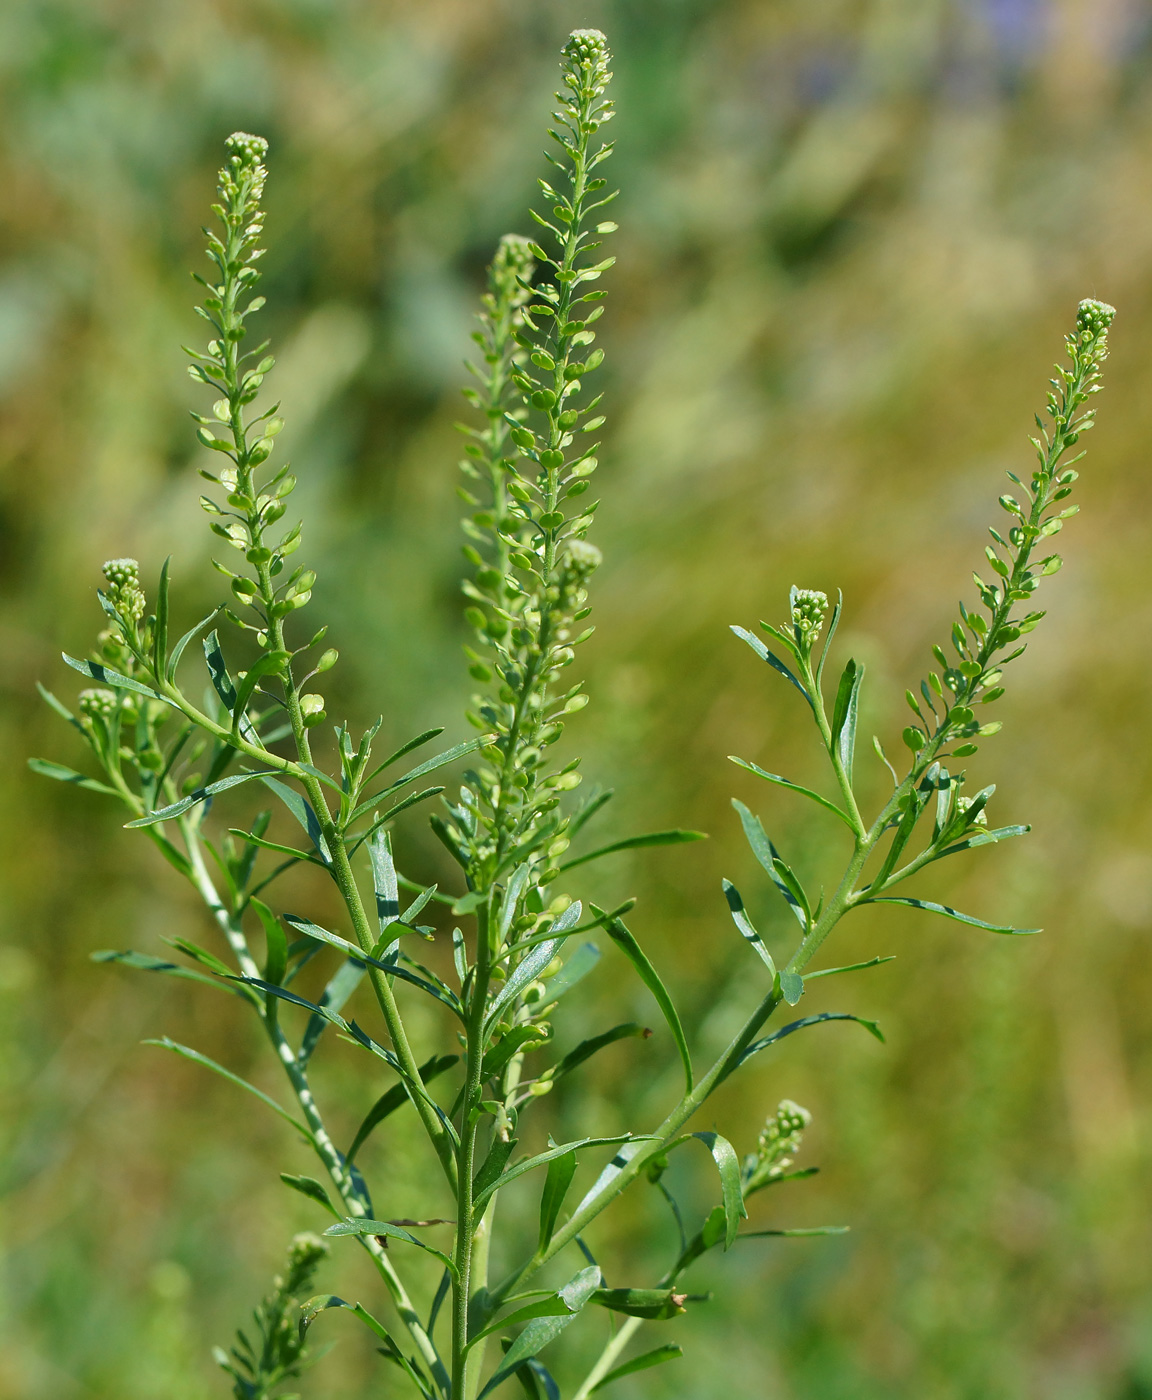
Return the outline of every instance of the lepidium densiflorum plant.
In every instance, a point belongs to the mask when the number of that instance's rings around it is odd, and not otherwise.
[[[316,574],[294,560],[304,536],[286,516],[295,479],[275,458],[280,406],[263,402],[268,346],[245,347],[257,311],[266,143],[243,133],[229,138],[200,312],[211,328],[206,349],[192,352],[191,375],[215,397],[196,429],[214,465],[202,504],[227,551],[215,567],[228,579],[229,599],[176,641],[169,636],[169,564],[152,593],[133,559],[110,560],[100,598],[108,623],[89,659],[66,659],[94,685],[81,691],[76,714],[44,692],[90,747],[100,778],[37,759],[40,773],[115,798],[204,903],[216,927],[215,947],[173,937],[166,953],[107,950],[95,958],[198,982],[237,997],[257,1019],[287,1082],[291,1108],[196,1050],[167,1039],[155,1042],[221,1075],[277,1112],[316,1159],[321,1178],[285,1171],[282,1181],[335,1220],[326,1235],[359,1243],[377,1270],[383,1297],[351,1302],[332,1292],[301,1299],[324,1255],[316,1240],[297,1241],[284,1272],[223,1364],[239,1397],[271,1397],[306,1364],[305,1337],[322,1316],[344,1309],[369,1328],[397,1386],[430,1400],[478,1400],[514,1383],[539,1400],[580,1399],[680,1354],[675,1341],[634,1349],[638,1330],[677,1319],[693,1302],[685,1275],[704,1253],[758,1237],[822,1232],[766,1221],[744,1226],[753,1197],[814,1170],[793,1165],[809,1115],[787,1100],[769,1115],[755,1148],[742,1156],[719,1132],[691,1127],[698,1110],[736,1070],[799,1030],[830,1020],[873,1022],[824,1010],[766,1030],[781,1005],[798,1003],[809,980],[848,968],[807,969],[837,921],[858,904],[907,903],[1002,931],[931,901],[887,893],[930,862],[1025,830],[987,828],[988,788],[968,798],[957,763],[997,726],[976,716],[1002,693],[1001,674],[1041,615],[1030,609],[1039,579],[1059,566],[1038,547],[1059,530],[1076,472],[1060,463],[1089,423],[1112,309],[1083,302],[1040,429],[1038,470],[1001,502],[1011,521],[988,554],[995,581],[977,580],[980,607],[962,611],[951,644],[911,702],[910,766],[874,819],[866,820],[852,779],[862,667],[847,661],[829,713],[822,677],[840,612],[820,591],[794,589],[785,626],[763,624],[781,655],[744,629],[735,630],[803,695],[832,770],[830,797],[738,760],[744,768],[815,802],[848,830],[848,862],[828,901],[813,901],[747,806],[736,803],[752,848],[800,926],[795,952],[779,970],[734,885],[723,885],[732,920],[759,958],[751,1009],[714,1062],[699,1067],[672,995],[624,919],[632,902],[607,912],[576,897],[582,867],[622,849],[697,840],[694,831],[660,831],[595,847],[584,843],[611,792],[579,793],[581,775],[564,731],[588,699],[574,675],[600,553],[590,538],[600,416],[597,386],[605,221],[609,54],[603,34],[583,29],[567,40],[536,240],[510,235],[499,243],[482,303],[465,446],[468,666],[478,689],[467,716],[477,735],[393,776],[405,757],[443,732],[430,728],[378,762],[372,748],[382,719],[357,735],[345,722],[329,726],[319,678],[338,660],[306,618]],[[603,1028],[574,1013],[566,1054],[554,1050],[556,1018],[601,957],[596,931],[631,965],[659,1012],[684,1086],[655,1127],[555,1143],[531,1117],[602,1049],[653,1032],[634,1021]],[[667,1266],[654,1278],[606,1281],[597,1262],[602,1213],[639,1181],[668,1204]],[[430,824],[459,869],[452,891],[398,873],[389,832],[402,810],[443,795]],[[312,1056],[344,1045],[363,1070],[363,1121],[347,1141],[332,1131],[310,1083]],[[421,1211],[396,1196],[397,1172],[370,1183],[358,1164],[367,1141],[411,1152],[412,1134],[388,1135],[398,1112],[413,1115],[427,1159]],[[330,878],[342,912],[334,930],[276,906],[278,878],[305,863]],[[719,1177],[715,1208],[694,1221],[673,1195],[670,1155],[697,1142]],[[553,1343],[571,1324],[600,1317],[602,1347],[590,1371],[568,1380]],[[244,784],[275,799],[246,824],[217,824],[216,801]],[[184,680],[199,649],[207,671],[206,700],[194,702]],[[463,760],[451,797],[422,779]],[[932,831],[915,855],[911,842],[934,799]],[[523,1194],[533,1192],[533,1233],[523,1237]],[[501,1218],[496,1204],[508,1190],[522,1199]]]

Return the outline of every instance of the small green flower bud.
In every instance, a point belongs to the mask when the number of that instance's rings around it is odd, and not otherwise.
[[[1077,311],[1077,329],[1082,333],[1086,332],[1093,338],[1107,331],[1115,317],[1117,311],[1111,305],[1094,299],[1085,299],[1080,302]]]
[[[810,649],[821,632],[828,606],[828,596],[820,591],[793,587],[790,591],[790,602],[791,618],[794,629],[799,632],[800,641],[803,646]]]
[[[329,648],[323,653],[316,664],[316,671],[319,673],[326,672],[335,665],[339,655],[338,651],[333,648]]]
[[[77,700],[81,714],[91,719],[108,719],[115,713],[118,702],[115,693],[107,689],[92,688],[81,691]]]
[[[562,52],[565,58],[590,68],[605,67],[610,57],[607,38],[603,32],[595,29],[577,29],[572,32],[563,47]]]
[[[570,571],[582,579],[587,577],[601,565],[603,558],[601,551],[595,546],[583,540],[573,539],[567,543],[565,551],[565,562]]]
[[[121,588],[127,585],[139,585],[139,565],[135,559],[127,558],[117,558],[104,563],[101,569],[112,588]]]
[[[140,584],[139,565],[134,558],[117,558],[104,563],[102,570],[109,585],[109,598],[124,621],[130,625],[136,625],[143,617],[146,603],[145,595]]]

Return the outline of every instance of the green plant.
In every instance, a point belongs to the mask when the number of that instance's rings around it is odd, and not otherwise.
[[[904,903],[1000,933],[1021,932],[890,890],[935,860],[1024,832],[1024,827],[987,828],[988,787],[967,798],[964,774],[947,768],[999,726],[977,720],[975,706],[999,699],[1003,672],[1043,614],[1024,610],[1058,555],[1031,562],[1038,545],[1060,530],[1076,473],[1061,460],[1089,425],[1112,308],[1082,302],[1036,443],[1038,469],[1001,503],[1013,522],[987,551],[995,582],[976,581],[981,604],[952,627],[953,663],[936,647],[939,669],[907,697],[916,721],[904,731],[911,763],[874,819],[866,820],[852,779],[862,667],[848,660],[828,711],[822,677],[841,611],[820,591],[793,589],[785,625],[760,624],[788,660],[742,627],[732,630],[803,695],[831,769],[835,800],[737,759],[742,768],[813,801],[848,829],[851,853],[829,899],[813,901],[748,807],[735,803],[751,849],[801,927],[795,953],[778,970],[734,885],[723,883],[731,917],[764,966],[759,1000],[713,1065],[699,1074],[674,1000],[618,909],[604,910],[558,890],[579,867],[618,849],[697,840],[694,831],[662,831],[568,855],[609,794],[577,800],[579,758],[552,759],[551,751],[587,697],[563,679],[589,629],[588,583],[601,557],[587,539],[596,509],[584,499],[597,464],[594,434],[603,421],[584,381],[599,366],[600,239],[616,227],[598,216],[612,197],[599,170],[611,152],[598,135],[611,115],[607,43],[597,31],[575,31],[565,47],[553,161],[540,242],[509,236],[497,250],[483,304],[466,452],[469,668],[480,689],[468,718],[480,733],[389,780],[385,772],[443,731],[428,730],[374,764],[379,721],[359,736],[336,724],[327,769],[312,748],[327,706],[307,685],[338,661],[322,629],[297,635],[316,575],[287,561],[302,544],[301,525],[279,529],[295,479],[270,464],[281,419],[254,407],[273,362],[264,345],[242,352],[249,317],[257,312],[265,142],[240,133],[229,139],[201,313],[213,330],[206,352],[192,351],[191,376],[218,396],[197,434],[223,464],[201,502],[215,533],[242,557],[218,566],[233,596],[173,644],[169,634],[169,564],[163,566],[151,612],[135,560],[111,560],[100,600],[110,622],[90,660],[65,659],[102,688],[81,691],[78,718],[46,694],[92,749],[103,779],[34,759],[46,775],[115,797],[209,908],[232,961],[182,938],[169,940],[186,962],[119,950],[94,956],[231,991],[257,1014],[298,1104],[298,1116],[199,1052],[166,1039],[157,1043],[238,1083],[283,1116],[316,1154],[331,1184],[284,1173],[285,1183],[337,1218],[328,1235],[354,1237],[378,1269],[396,1320],[324,1293],[302,1305],[294,1344],[283,1327],[295,1275],[258,1314],[264,1351],[244,1345],[229,1364],[240,1394],[262,1395],[295,1372],[305,1331],[329,1308],[349,1308],[378,1338],[381,1352],[427,1400],[477,1400],[514,1377],[535,1397],[561,1393],[539,1354],[589,1306],[625,1317],[574,1397],[680,1353],[670,1344],[621,1360],[639,1326],[684,1312],[683,1272],[705,1252],[751,1236],[814,1233],[807,1230],[739,1230],[751,1195],[804,1173],[789,1166],[808,1115],[785,1101],[743,1162],[726,1138],[688,1125],[715,1089],[748,1060],[799,1030],[834,1019],[878,1027],[856,1014],[819,1012],[763,1033],[780,1006],[799,1003],[808,980],[879,963],[805,970],[842,916],[863,904]],[[517,1154],[528,1111],[603,1047],[647,1032],[630,1022],[593,1035],[544,1068],[557,1004],[597,962],[597,946],[572,940],[600,928],[634,968],[660,1009],[683,1067],[684,1093],[651,1132],[581,1139]],[[667,1272],[651,1286],[607,1288],[581,1236],[640,1177],[668,1198],[680,1236]],[[410,1102],[433,1155],[446,1214],[421,1221],[379,1213],[355,1159],[370,1134]],[[308,1066],[330,1027],[389,1078],[345,1151],[337,1148],[312,1091]],[[429,820],[462,874],[458,896],[400,875],[394,862],[389,826],[405,809],[443,794],[420,780],[467,758],[457,795]],[[489,1277],[497,1199],[507,1186],[544,1167],[537,1236],[501,1280]],[[669,1153],[699,1140],[719,1171],[721,1202],[691,1234],[663,1178]],[[340,896],[348,937],[265,902],[278,876],[301,863],[323,870]],[[213,800],[231,788],[260,783],[304,833],[290,843],[264,810],[248,826],[208,834]],[[416,994],[430,1000],[443,1034],[435,1053],[416,1052],[401,1003]],[[190,700],[178,677],[185,650],[200,636],[211,687],[203,706]],[[611,1159],[565,1219],[565,1203],[582,1155],[606,1147]],[[304,967],[335,950],[339,960],[316,1001],[291,988]],[[410,1285],[409,1250],[437,1261],[441,1282],[422,1305]],[[342,1013],[365,982],[384,1031],[374,1034]],[[410,940],[438,938],[452,950],[438,971],[413,957]],[[575,1244],[587,1261],[560,1286],[544,1271]],[[422,922],[437,911],[465,922],[472,932]],[[235,629],[226,651],[214,624],[223,617]],[[915,855],[911,843],[927,817],[932,829]],[[503,1355],[492,1359],[486,1343],[506,1332]],[[296,1037],[280,1018],[307,1012]],[[253,953],[249,930],[263,933],[263,961]]]

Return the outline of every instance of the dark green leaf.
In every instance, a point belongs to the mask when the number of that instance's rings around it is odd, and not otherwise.
[[[725,1249],[729,1249],[736,1236],[739,1219],[748,1215],[743,1201],[740,1173],[740,1161],[730,1143],[722,1136],[714,1132],[707,1131],[691,1134],[709,1148],[717,1167],[721,1179],[722,1199],[725,1216]]]
[[[831,730],[833,743],[837,746],[842,767],[847,778],[851,782],[856,736],[859,694],[864,674],[864,667],[851,658],[847,663],[839,684],[834,706]]]
[[[811,911],[806,895],[792,871],[781,859],[773,844],[767,837],[760,819],[752,814],[748,808],[737,799],[732,799],[732,804],[739,816],[747,839],[754,854],[777,888],[800,924],[802,930],[806,933],[811,921]]]
[[[427,1244],[405,1229],[390,1222],[360,1218],[348,1218],[328,1228],[324,1233],[328,1236],[369,1236],[393,1238],[412,1244],[438,1258],[451,1272],[454,1278],[458,1278],[458,1272],[453,1262],[446,1253]]]
[[[62,657],[68,665],[87,677],[115,689],[125,689],[142,694],[166,704],[171,703],[153,689],[134,679],[105,667],[101,663],[81,661],[62,652]]]
[[[494,1191],[501,1190],[513,1180],[552,1161],[568,1152],[575,1152],[591,1147],[618,1145],[628,1143],[639,1143],[650,1139],[624,1134],[610,1137],[584,1138],[556,1146],[517,1163],[503,1172],[496,1180],[484,1183],[483,1187],[477,1190],[474,1197],[474,1208],[478,1211]]]
[[[360,804],[354,811],[349,819],[350,822],[355,821],[394,792],[421,777],[476,750],[485,740],[484,736],[462,743],[424,762],[394,781],[390,785]]]
[[[853,964],[818,970],[805,975],[804,981],[874,967],[895,959],[895,954],[885,956],[878,956],[871,959]]]
[[[758,656],[782,675],[795,686],[809,705],[814,709],[813,701],[803,685],[786,665],[770,651],[752,634],[742,627],[733,625],[729,629],[749,645]]]
[[[584,1040],[560,1060],[553,1070],[551,1077],[554,1081],[571,1072],[593,1055],[603,1048],[623,1038],[637,1036],[646,1038],[651,1035],[651,1031],[638,1023],[631,1022],[618,1025],[601,1035]]]
[[[607,855],[626,850],[650,847],[681,844],[706,839],[706,833],[677,829],[673,829],[625,839],[608,845],[591,852],[563,862],[557,867],[561,871],[565,871]]]
[[[579,946],[563,965],[559,972],[545,984],[545,990],[541,999],[542,1004],[550,1004],[566,994],[596,967],[602,956],[600,949],[595,943],[585,942]]]
[[[229,714],[235,713],[236,705],[236,691],[225,662],[215,628],[204,640],[203,647],[213,687]]]
[[[363,961],[350,959],[343,963],[327,984],[320,1001],[320,1008],[325,1012],[340,1012],[360,983],[366,971]],[[306,1026],[298,1054],[298,1061],[302,1068],[307,1065],[321,1036],[329,1022],[323,1014],[314,1013]]]
[[[398,919],[400,913],[396,869],[393,861],[390,837],[381,829],[373,834],[368,843],[375,895],[379,929],[382,935],[389,925]]]
[[[669,994],[654,967],[630,931],[620,919],[609,919],[605,926],[608,934],[619,949],[623,952],[655,999],[671,1031],[683,1065],[687,1091],[691,1093],[694,1083],[690,1054],[679,1015]],[[603,911],[592,905],[593,912],[599,917],[603,917]]]
[[[375,967],[387,973],[418,987],[460,1015],[463,1011],[457,997],[441,985],[435,984],[395,962],[386,962],[364,953],[354,944],[316,925],[310,921],[291,914],[284,914],[283,918],[293,929],[303,935],[331,945],[341,950],[349,957]]]
[[[167,663],[165,674],[165,678],[170,683],[174,681],[178,664],[186,647],[208,624],[212,622],[222,609],[218,607],[214,609],[204,618],[182,636],[173,649]]]
[[[125,824],[126,829],[140,828],[176,818],[201,802],[223,791],[258,778],[267,779],[267,773],[259,772],[247,772],[220,779],[196,790],[177,802]]]
[[[553,1159],[549,1164],[545,1185],[542,1193],[540,1211],[538,1253],[543,1253],[551,1241],[563,1202],[576,1170],[577,1160],[575,1150]]]
[[[734,922],[744,938],[748,941],[766,965],[774,981],[777,974],[774,962],[761,937],[749,918],[740,893],[734,885],[726,879],[722,879],[722,888]]]
[[[541,1047],[547,1040],[547,1034],[534,1024],[528,1024],[513,1028],[490,1048],[484,1056],[481,1071],[481,1081],[486,1081],[501,1073],[514,1056],[522,1051],[526,1053]]]
[[[404,744],[374,769],[363,782],[365,786],[383,771],[410,752],[437,737],[444,732],[443,726],[433,728],[423,732]]]
[[[850,1021],[859,1024],[878,1040],[884,1043],[884,1037],[877,1023],[848,1013],[831,1013],[825,1012],[804,1018],[787,1025],[780,1030],[755,1042],[746,1049],[740,1058],[740,1064],[771,1045],[796,1032],[810,1026],[829,1021]]]
[[[217,979],[165,960],[134,951],[99,950],[90,954],[90,960],[101,963],[112,962],[139,970],[158,972],[195,981],[212,986],[220,990],[231,991],[235,994],[236,990]]]
[[[88,790],[116,797],[121,795],[116,789],[65,766],[51,761],[38,758],[29,758],[28,765],[31,770],[43,776]]]
[[[365,1141],[378,1124],[409,1101],[410,1095],[402,1082],[390,1088],[378,1099],[363,1121],[345,1156],[346,1163],[350,1164]],[[421,1078],[426,1085],[458,1062],[460,1057],[454,1055],[434,1056],[418,1068]]]
[[[544,941],[534,946],[512,971],[500,992],[493,1000],[487,1014],[487,1024],[491,1025],[497,1017],[500,1010],[528,987],[549,964],[563,944],[566,938],[579,922],[582,909],[581,901],[576,901],[561,913],[553,922]]]
[[[331,865],[331,856],[323,836],[318,818],[309,803],[299,794],[277,778],[263,775],[264,784],[278,796],[308,835],[326,865]]]
[[[1013,825],[991,830],[978,829],[967,838],[940,851],[932,859],[937,859],[966,850],[976,848],[1029,833],[1031,829],[1031,825]]]
[[[280,673],[291,656],[290,652],[273,650],[263,654],[247,672],[238,685],[232,710],[234,726],[238,726],[250,700],[259,682],[269,675]]]
[[[181,1056],[210,1069],[224,1078],[246,1090],[271,1108],[302,1135],[309,1143],[314,1142],[313,1135],[307,1127],[296,1119],[274,1100],[254,1086],[201,1053],[171,1040],[167,1037],[148,1039],[144,1043],[168,1049]]]
[[[1029,935],[1041,932],[1040,928],[1018,928],[1011,926],[992,924],[962,913],[946,905],[909,897],[886,896],[860,901],[869,904],[897,904],[939,914],[961,923],[1001,934],[1012,935]]]
[[[540,1318],[530,1322],[512,1344],[501,1363],[480,1393],[478,1400],[483,1400],[526,1361],[534,1357],[569,1325],[600,1284],[600,1269],[591,1265],[576,1275],[558,1294],[568,1308],[565,1315]]]
[[[593,1388],[593,1393],[618,1380],[640,1371],[645,1370],[670,1360],[679,1358],[683,1354],[682,1349],[678,1344],[665,1344],[630,1360],[607,1373]]]
[[[739,766],[772,783],[805,796],[836,816],[851,830],[854,830],[851,819],[843,810],[834,803],[810,789],[767,771],[755,764],[729,754],[730,760]]]
[[[153,638],[153,670],[158,677],[163,673],[166,666],[169,610],[169,588],[171,556],[167,556],[161,570],[157,592],[157,602]]]
[[[306,1176],[299,1176],[286,1173],[280,1173],[280,1178],[285,1185],[318,1203],[337,1219],[341,1219],[340,1213],[335,1209],[325,1189],[318,1181]]]
[[[265,981],[279,985],[283,982],[287,969],[287,941],[280,923],[273,911],[257,898],[250,901],[262,924],[266,935],[266,956],[264,970]]]

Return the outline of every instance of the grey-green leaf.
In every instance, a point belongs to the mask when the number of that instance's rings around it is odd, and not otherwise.
[[[1006,935],[1029,935],[1041,932],[1040,928],[1020,928],[987,922],[965,914],[945,905],[930,901],[909,897],[883,896],[861,902],[871,904],[898,904],[939,914],[958,922],[971,926]]]
[[[694,1078],[690,1054],[680,1018],[671,997],[654,967],[632,934],[619,918],[607,920],[605,925],[606,931],[616,945],[629,960],[645,985],[654,997],[671,1031],[683,1065],[687,1092],[691,1093],[694,1086]],[[599,917],[606,917],[603,911],[592,904],[592,911]]]
[[[740,1175],[740,1161],[730,1143],[717,1132],[697,1132],[692,1135],[708,1147],[716,1164],[721,1179],[722,1199],[725,1216],[725,1250],[730,1247],[736,1236],[740,1218],[748,1216],[743,1199]]]

